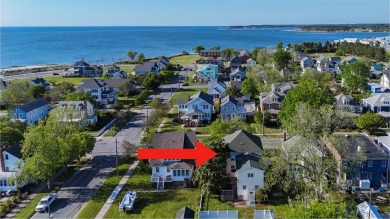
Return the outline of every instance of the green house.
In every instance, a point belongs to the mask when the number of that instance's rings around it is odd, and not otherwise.
[[[199,81],[212,81],[218,78],[218,65],[208,64],[204,65],[198,65],[197,76]]]

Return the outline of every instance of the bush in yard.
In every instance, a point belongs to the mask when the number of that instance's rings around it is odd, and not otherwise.
[[[137,174],[150,174],[152,170],[150,166],[149,167],[149,163],[148,160],[139,160],[139,162],[137,166],[134,171]]]
[[[368,130],[369,134],[374,134],[376,129],[380,127],[381,126],[385,125],[385,118],[381,115],[376,113],[368,112],[361,115],[355,119],[356,126],[360,129]]]
[[[265,190],[263,189],[257,189],[256,192],[256,203],[261,203],[265,201],[265,198],[267,194]]]

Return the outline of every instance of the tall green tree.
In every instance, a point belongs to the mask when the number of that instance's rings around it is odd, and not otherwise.
[[[127,80],[126,82],[119,87],[120,91],[121,91],[127,96],[129,96],[131,92],[134,88],[134,86],[131,80]]]
[[[33,98],[38,98],[42,97],[45,92],[46,92],[46,88],[45,85],[39,84],[35,85],[33,85],[28,87],[28,91],[35,97]]]
[[[131,50],[127,52],[127,55],[132,61],[138,53],[139,52],[133,51],[131,51]]]
[[[325,105],[332,105],[335,100],[333,94],[330,89],[326,86],[322,86],[318,85],[317,81],[309,78],[304,77],[300,80],[298,85],[290,90],[281,104],[281,110],[278,115],[278,116],[284,127],[290,123],[292,118],[296,113],[296,107],[301,104],[306,103],[310,107],[319,107]]]
[[[209,49],[211,50],[220,50],[220,46],[214,46]]]
[[[365,90],[367,85],[369,72],[370,71],[369,67],[365,64],[361,62],[356,62],[349,64],[344,67],[341,73],[341,77],[343,78],[343,86],[345,86],[351,90],[351,92],[359,90]]]
[[[66,100],[69,101],[88,101],[95,106],[97,105],[97,103],[94,97],[89,93],[85,92],[82,90],[79,91],[70,93],[66,96]]]
[[[0,93],[1,95],[1,102],[4,104],[8,104],[12,107],[20,105],[34,100],[34,96],[33,95],[29,89],[29,87],[27,83],[22,83],[20,84],[11,84],[7,86],[5,90]]]
[[[241,97],[243,96],[240,89],[239,89],[235,86],[231,86],[233,87],[228,87],[226,90],[226,94],[231,96],[235,98]]]
[[[221,53],[221,57],[227,60],[230,60],[235,54],[235,49],[231,48],[226,48],[222,50]]]
[[[23,139],[23,135],[19,130],[8,126],[3,126],[3,124],[0,128],[0,147],[4,149],[14,146],[15,144],[19,144]]]
[[[137,58],[139,63],[143,63],[145,60],[145,55],[142,53],[141,52],[138,56],[138,58]]]
[[[306,203],[298,202],[294,202],[294,208],[290,208],[285,215],[286,218],[357,218],[353,213],[349,213],[346,211],[347,207],[345,203],[341,200],[337,202],[330,202],[310,201],[306,201]]]
[[[153,73],[149,73],[145,78],[142,83],[142,86],[146,89],[153,90],[157,90],[161,84],[162,83],[161,76]]]
[[[75,91],[74,84],[67,82],[61,82],[53,87],[48,93],[49,96],[53,99],[57,101],[61,101],[65,100],[67,95]]]
[[[276,46],[276,49],[279,50],[283,50],[283,43],[282,42],[278,42]]]
[[[292,58],[291,57],[290,53],[282,50],[277,50],[272,56],[272,58],[276,68],[279,70],[283,69],[283,68],[287,67]]]
[[[201,45],[196,45],[193,49],[192,47],[193,52],[198,54],[201,52],[199,51],[205,50],[205,47]]]
[[[258,87],[255,80],[252,78],[249,77],[245,79],[242,85],[242,92],[247,95],[250,95],[251,100],[252,99],[257,95],[259,95],[259,92]]]
[[[226,134],[228,134],[232,133],[232,125],[229,123],[224,122],[219,119],[217,119],[211,124],[210,128],[210,132],[211,136],[221,137],[222,136]]]
[[[365,112],[367,113],[362,114],[354,120],[356,125],[359,129],[363,129],[369,132],[369,134],[374,134],[377,128],[378,129],[380,127],[385,125],[386,123],[385,119],[382,115],[375,113],[369,112]]]
[[[219,140],[215,140],[209,143],[208,147],[212,150],[218,154],[207,162],[203,164],[194,171],[193,179],[192,179],[195,184],[198,185],[207,196],[211,194],[218,194],[221,190],[227,184],[228,180],[226,172],[226,161],[229,157],[229,146],[220,139]]]

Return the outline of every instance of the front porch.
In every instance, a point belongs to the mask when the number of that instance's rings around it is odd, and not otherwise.
[[[163,190],[165,187],[165,183],[171,183],[172,181],[172,177],[171,175],[163,176],[159,176],[155,174],[154,173],[151,177],[151,181],[152,183],[156,183],[156,188],[160,190]]]

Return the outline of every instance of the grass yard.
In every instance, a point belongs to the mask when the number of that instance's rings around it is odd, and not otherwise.
[[[121,64],[123,65],[118,65],[116,66],[120,67],[121,72],[122,71],[126,71],[124,72],[130,73],[134,71],[135,65],[127,64]]]
[[[198,211],[199,202],[201,193],[199,189],[179,189],[179,190],[160,192],[138,192],[136,200],[133,211],[130,213],[125,214],[122,210],[119,209],[119,202],[122,200],[125,190],[123,190],[111,206],[104,218],[175,218],[177,211],[186,206],[192,209],[196,212]]]
[[[82,80],[86,80],[89,78],[77,77],[71,77],[53,76],[50,76],[46,77],[42,77],[47,81],[51,84],[51,85],[56,84],[63,82],[68,82],[74,84],[75,86],[79,86],[80,85]],[[34,79],[32,78],[28,78],[30,79],[11,80],[10,82],[15,84],[19,84],[29,82]],[[101,79],[100,77],[96,77],[96,79]]]
[[[338,56],[334,54],[336,53],[309,53],[308,55],[312,57],[313,57],[317,58],[321,56],[328,57],[328,58],[331,57]],[[355,57],[357,59],[361,61],[364,60],[369,60],[374,61],[364,56],[350,55],[347,54],[346,56],[340,56],[342,60],[342,61],[347,57],[352,56],[350,57]]]
[[[278,134],[283,135],[283,131],[279,128],[275,127],[265,127],[264,133],[265,135],[270,134]],[[262,134],[262,126],[255,123],[253,123],[252,122],[251,127],[255,128],[257,134]]]
[[[202,91],[207,92],[208,88],[193,88],[189,89],[182,89],[179,91],[175,92],[173,98],[172,98],[174,102],[175,104],[176,102],[176,100],[182,98],[188,98],[188,97],[193,95],[200,91]]]
[[[289,210],[290,208],[286,199],[278,199],[272,200],[270,204],[262,204],[258,206],[254,207],[244,207],[236,208],[234,207],[232,202],[223,202],[218,199],[215,197],[211,198],[210,197],[208,204],[208,209],[206,201],[203,205],[203,210],[238,210],[239,214],[239,218],[253,218],[254,216],[254,210],[257,209],[271,209],[275,211],[275,218],[285,218],[285,212]]]
[[[178,64],[183,65],[191,64],[195,63],[195,62],[198,57],[198,55],[184,55],[180,56],[174,57],[170,59],[170,63],[174,64]]]
[[[116,171],[113,171],[109,177],[105,180],[103,184],[96,192],[93,196],[84,207],[81,211],[78,216],[78,218],[95,218],[95,217],[98,213],[105,202],[119,182],[121,178],[126,172],[129,168],[132,162],[135,158],[133,156],[132,158],[128,158],[121,160],[121,164],[119,166],[119,177],[116,176]]]
[[[163,127],[161,131],[162,132],[184,132],[188,130],[188,128],[181,128],[182,123],[175,123],[173,122],[173,118],[167,118],[166,122]]]
[[[210,134],[210,127],[209,125],[207,126],[197,127],[196,130],[196,134]]]

